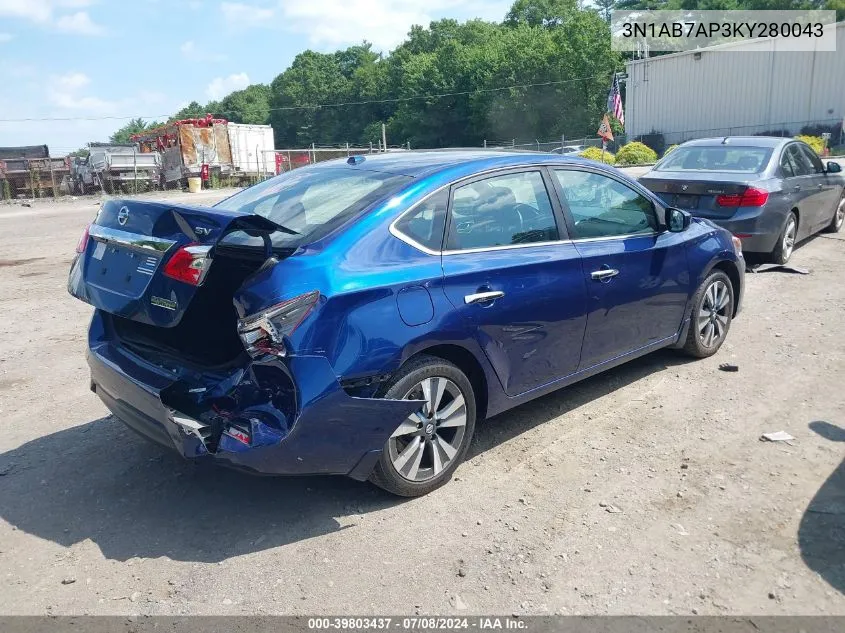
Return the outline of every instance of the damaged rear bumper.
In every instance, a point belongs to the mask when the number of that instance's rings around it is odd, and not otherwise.
[[[356,398],[345,393],[326,358],[313,356],[274,359],[219,373],[172,371],[154,366],[110,341],[101,318],[96,313],[90,329],[87,359],[91,370],[91,388],[115,416],[145,438],[174,449],[187,458],[210,460],[255,473],[279,475],[342,474],[361,480],[368,478],[389,436],[420,404],[414,401]]]

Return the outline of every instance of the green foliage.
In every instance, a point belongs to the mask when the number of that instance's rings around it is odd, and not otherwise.
[[[669,146],[664,150],[663,157],[667,156],[668,154],[678,148],[680,146],[677,144],[673,144]]]
[[[205,117],[206,114],[209,113],[208,106],[203,106],[195,101],[193,101],[180,110],[168,119],[169,122],[186,119],[200,118]]]
[[[581,157],[599,162],[603,162],[611,165],[615,164],[616,160],[613,154],[607,151],[602,152],[601,148],[597,147],[588,147],[577,155]]]
[[[646,145],[640,142],[634,141],[621,147],[617,153],[615,158],[618,165],[642,165],[656,162],[657,158],[656,152]]]
[[[225,97],[217,104],[208,104],[207,111],[235,123],[252,124],[268,124],[270,115],[269,109],[270,93],[270,87],[263,84],[253,84],[244,89],[232,93]]]
[[[130,121],[110,136],[110,142],[115,143],[130,143],[132,135],[140,133],[148,129],[162,125],[158,122],[146,123],[141,117]]]
[[[463,23],[448,18],[412,28],[404,41],[386,57],[374,51],[368,41],[329,54],[307,50],[297,55],[291,64],[268,85],[252,85],[204,107],[195,101],[173,117],[189,118],[210,112],[235,122],[272,124],[278,147],[379,143],[382,121],[386,124],[389,145],[403,145],[410,142],[413,147],[480,146],[485,139],[576,137],[593,135],[604,111],[612,73],[622,69],[622,56],[610,49],[609,26],[594,8],[579,9],[577,0],[516,0],[503,24],[474,20]],[[502,86],[543,84],[502,91]]]
[[[552,27],[560,25],[572,14],[578,10],[577,0],[516,0],[505,18],[505,24],[512,27],[522,25],[533,26]]]
[[[90,150],[86,147],[84,147],[70,153],[69,156],[72,157],[86,158],[90,155]]]
[[[794,138],[805,143],[811,147],[818,155],[822,154],[824,150],[824,139],[818,136],[800,135]]]

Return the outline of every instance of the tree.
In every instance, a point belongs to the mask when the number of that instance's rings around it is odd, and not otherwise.
[[[617,8],[618,0],[595,0],[596,6],[601,17],[609,24],[611,21],[611,17],[613,10]]]
[[[111,135],[109,140],[113,143],[130,143],[132,135],[138,134],[148,129],[156,127],[161,124],[157,122],[146,123],[142,118],[137,118],[131,120],[126,124]]]
[[[169,118],[168,122],[186,119],[199,118],[205,117],[205,116],[209,111],[207,106],[201,106],[197,101],[193,101]]]
[[[253,84],[244,89],[232,93],[223,98],[218,104],[208,104],[208,111],[235,123],[252,124],[269,124],[270,93],[270,87],[263,84]]]
[[[516,0],[505,18],[505,24],[512,26],[522,25],[551,27],[559,25],[569,16],[578,10],[577,0]]]

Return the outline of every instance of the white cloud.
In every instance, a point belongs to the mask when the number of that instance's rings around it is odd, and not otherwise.
[[[235,26],[268,26],[268,23],[275,17],[276,13],[275,9],[263,6],[252,5],[238,2],[223,2],[220,7],[222,13],[225,21],[230,25]]]
[[[81,9],[92,6],[96,0],[0,0],[0,17],[28,20],[42,26],[52,26],[64,32],[86,35],[98,35],[103,33],[103,28],[93,22],[87,12],[62,13],[66,10]]]
[[[103,27],[93,22],[87,12],[81,11],[76,13],[59,17],[56,23],[56,27],[63,32],[84,35],[101,35],[106,31]]]
[[[250,79],[246,73],[231,74],[227,77],[218,77],[212,80],[207,87],[206,92],[207,96],[213,100],[218,100],[232,92],[243,89],[250,85]]]
[[[90,84],[90,78],[82,72],[70,72],[55,78],[54,83],[63,89],[71,91],[76,90]]]
[[[227,59],[227,56],[221,53],[214,53],[197,46],[193,40],[189,40],[180,45],[180,51],[185,58],[194,61],[223,61]]]
[[[11,41],[13,39],[13,35],[9,33],[0,32],[0,43],[3,43]]]
[[[49,21],[52,16],[52,3],[45,0],[0,0],[0,16],[27,19],[38,22],[44,22]]]
[[[459,4],[449,0],[309,0],[305,2],[294,2],[283,0],[280,5],[285,28],[307,35],[313,45],[327,47],[359,42],[364,39],[373,43],[377,49],[389,50],[404,40],[411,26],[415,24],[426,26],[432,21],[446,15],[463,20],[477,18],[496,21],[502,21],[513,0],[468,0]]]

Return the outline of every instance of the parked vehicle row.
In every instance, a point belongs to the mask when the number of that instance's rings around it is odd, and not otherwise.
[[[131,192],[153,188],[158,185],[160,166],[158,154],[152,153],[141,153],[135,144],[122,144],[90,143],[88,157],[73,157],[70,164],[71,190],[81,195],[92,193],[96,191],[104,191],[111,193]]]
[[[745,252],[764,254],[776,263],[785,264],[790,258],[797,243],[820,231],[839,232],[845,219],[845,181],[839,164],[833,161],[823,162],[809,146],[798,140],[769,137],[727,137],[715,139],[700,139],[686,142],[665,157],[640,178],[640,182],[663,199],[665,203],[685,210],[696,216],[709,219],[730,231],[742,240]]]
[[[422,495],[446,483],[465,456],[478,421],[657,349],[671,346],[699,358],[718,352],[742,303],[745,265],[740,240],[721,227],[670,205],[640,184],[603,165],[555,154],[456,151],[383,154],[330,161],[271,178],[206,209],[124,199],[105,202],[81,239],[69,274],[69,292],[95,307],[87,341],[92,389],[118,418],[139,433],[192,458],[208,459],[253,472],[277,474],[337,473],[372,482],[398,495]]]

